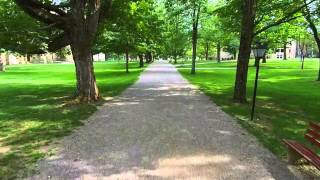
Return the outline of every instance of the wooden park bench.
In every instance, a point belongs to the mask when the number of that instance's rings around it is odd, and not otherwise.
[[[292,164],[296,163],[299,159],[303,158],[305,159],[312,164],[319,170],[320,170],[320,158],[314,150],[318,148],[320,148],[320,125],[319,125],[315,123],[311,122],[307,131],[305,135],[304,134],[305,139],[309,141],[313,146],[313,148],[311,149],[295,141],[291,140],[283,140],[284,142],[288,147],[288,149],[289,163]]]

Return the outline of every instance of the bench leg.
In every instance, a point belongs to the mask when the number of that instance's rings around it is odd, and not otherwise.
[[[298,160],[302,158],[303,157],[299,154],[293,149],[289,147],[288,150],[288,163],[291,164],[295,164]]]

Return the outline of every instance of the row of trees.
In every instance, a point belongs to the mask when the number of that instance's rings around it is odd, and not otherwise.
[[[84,1],[68,0],[55,1],[25,0],[15,0],[15,4],[8,0],[2,0],[0,7],[0,23],[0,48],[25,55],[50,51],[56,51],[69,45],[71,48],[76,67],[77,87],[76,95],[79,100],[88,102],[98,100],[100,96],[96,83],[92,61],[92,54],[99,52],[122,54],[126,55],[127,73],[128,69],[129,54],[139,57],[141,68],[145,60],[150,63],[155,55],[165,58],[171,58],[175,62],[189,54],[192,58],[192,74],[196,74],[196,58],[200,57],[208,60],[214,51],[216,59],[220,62],[222,49],[226,50],[238,58],[237,72],[234,93],[234,102],[246,103],[246,89],[249,59],[252,45],[254,41],[262,41],[268,43],[269,47],[281,45],[285,48],[292,39],[309,39],[310,33],[320,49],[320,42],[318,33],[319,13],[319,2],[315,0],[220,0],[213,1],[209,0],[163,0],[159,1],[151,0],[88,0]]]

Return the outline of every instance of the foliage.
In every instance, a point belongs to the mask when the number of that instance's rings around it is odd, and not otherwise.
[[[5,0],[1,0],[0,3],[0,48],[10,51],[18,53],[22,55],[29,54],[33,54],[42,53],[46,50],[46,46],[45,42],[49,39],[48,38],[49,33],[45,31],[41,30],[41,24],[30,17],[25,15],[25,13],[21,10],[17,6],[13,1]]]
[[[110,52],[118,53],[123,53],[127,50],[131,53],[137,54],[144,53],[148,51],[156,52],[159,48],[158,45],[161,39],[162,22],[160,18],[159,12],[156,8],[155,3],[151,0],[142,0],[140,1],[132,2],[124,4],[115,4],[117,10],[113,11],[112,14],[113,19],[106,24],[102,27],[100,36],[98,36],[96,45],[95,46],[95,51]]]

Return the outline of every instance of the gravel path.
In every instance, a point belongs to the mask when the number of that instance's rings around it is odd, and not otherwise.
[[[58,155],[39,162],[40,174],[30,179],[75,179],[217,179],[239,179],[243,180],[256,179],[262,180],[269,179],[296,179],[288,169],[286,165],[258,143],[256,139],[239,126],[236,121],[218,108],[210,99],[187,82],[177,71],[173,66],[165,62],[161,61],[151,64],[141,76],[138,82],[113,100],[100,107],[98,111],[86,121],[85,125],[80,128],[71,135],[63,139]]]

